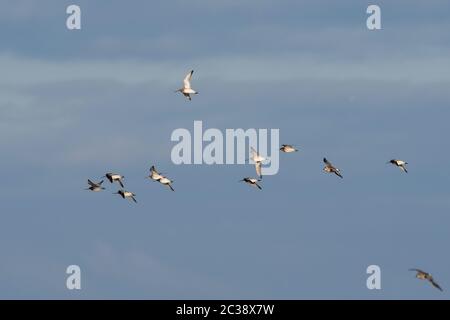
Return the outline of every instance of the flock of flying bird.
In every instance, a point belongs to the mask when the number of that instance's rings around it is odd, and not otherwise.
[[[261,168],[263,163],[268,159],[261,155],[251,146],[251,159],[254,164],[258,178],[246,177],[239,181],[241,181],[262,190],[261,184],[257,183],[262,181],[262,175]],[[115,181],[123,188],[114,193],[119,195],[124,199],[130,199],[137,203],[136,196],[137,195],[132,192],[124,190],[124,186],[123,181],[125,177],[123,175],[115,173],[107,173],[101,178],[107,178],[112,185]],[[194,71],[192,69],[186,76],[183,81],[183,87],[175,91],[182,93],[190,102],[192,99],[191,94],[198,94],[198,91],[191,88],[191,80]],[[154,165],[150,169],[150,175],[148,176],[151,180],[156,181],[170,188],[170,190],[175,191],[172,185],[173,181],[157,171]],[[416,278],[429,281],[433,286],[442,291],[442,288],[437,284],[432,276],[428,273],[419,269],[408,269],[416,272]],[[333,165],[330,161],[325,158],[322,159],[326,166],[323,169],[324,172],[334,174],[343,179],[343,177],[339,169]],[[102,185],[104,181],[94,182],[88,179],[89,188],[85,189],[95,192],[106,190]],[[404,172],[409,173],[405,165],[409,164],[405,161],[397,159],[393,159],[387,162],[387,163],[395,166]],[[283,144],[279,150],[285,153],[291,153],[299,151],[293,145]]]

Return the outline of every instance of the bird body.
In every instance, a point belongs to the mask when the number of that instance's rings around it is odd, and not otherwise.
[[[262,162],[266,160],[266,158],[261,156],[252,146],[251,151],[252,156],[251,158],[255,165],[256,172],[259,178],[262,178],[262,172],[261,170]]]
[[[443,291],[443,290],[435,281],[431,274],[428,273],[419,269],[408,269],[411,271],[415,271],[416,273],[416,278],[429,281],[432,285],[441,291]]]
[[[116,180],[119,183],[122,188],[124,188],[123,182],[122,181],[125,177],[119,174],[112,173],[108,173],[103,177],[105,177],[111,182],[109,183],[114,183]]]
[[[166,185],[173,191],[175,191],[172,186],[173,185],[171,185],[173,181],[163,176],[159,181],[161,184]]]
[[[94,192],[98,192],[106,189],[103,187],[102,186],[103,180],[97,183],[93,182],[89,179],[88,180],[89,187],[85,190],[89,190]]]
[[[394,159],[393,159],[388,162],[388,163],[392,164],[400,168],[403,172],[408,173],[406,166],[408,163],[402,160]]]
[[[341,174],[339,169],[332,165],[331,161],[330,163],[325,157],[323,160],[325,164],[325,166],[323,170],[328,173],[333,173],[340,177],[341,178],[343,178],[342,174]]]
[[[261,181],[262,180],[260,180],[253,178],[247,177],[239,181],[245,182],[250,185],[256,187],[261,190],[262,190],[262,187],[257,183]]]
[[[131,198],[129,199],[132,199],[136,204],[137,202],[135,198],[136,195],[134,193],[124,190],[120,190],[115,193],[115,194],[119,194],[123,199]]]
[[[297,152],[299,150],[294,147],[295,146],[283,144],[280,149],[280,151],[287,153]]]
[[[194,70],[191,70],[186,76],[183,81],[183,87],[175,91],[176,92],[181,92],[184,96],[190,100],[192,99],[191,96],[191,94],[198,94],[198,92],[191,88],[191,84],[190,81],[191,81]]]
[[[175,191],[173,187],[172,188],[172,183],[173,181],[159,173],[153,165],[150,169],[150,174],[149,178],[155,181],[157,181],[164,185],[168,186],[172,191]]]

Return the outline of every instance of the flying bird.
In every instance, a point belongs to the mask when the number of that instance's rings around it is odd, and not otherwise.
[[[297,152],[299,150],[295,148],[295,147],[291,145],[283,144],[280,149],[280,151],[287,153]]]
[[[119,194],[124,199],[128,198],[132,199],[136,204],[137,202],[135,198],[136,195],[133,193],[128,191],[122,190],[120,190],[113,194]]]
[[[108,173],[103,177],[105,177],[112,183],[116,181],[119,183],[122,188],[124,188],[123,182],[122,181],[125,177],[119,174],[112,173]]]
[[[102,186],[103,180],[97,183],[93,182],[89,179],[88,180],[89,187],[86,189],[84,190],[90,190],[94,192],[98,192],[106,189],[103,187]]]
[[[414,269],[409,269],[409,271],[413,271],[417,272],[416,274],[416,278],[429,281],[432,285],[441,291],[443,291],[443,290],[434,280],[431,274],[430,274],[419,269],[415,269],[413,268]]]
[[[388,162],[388,163],[392,164],[400,168],[400,169],[406,173],[408,173],[406,166],[408,163],[402,160],[394,159],[393,159]]]
[[[262,178],[261,169],[262,162],[266,160],[266,158],[259,155],[259,153],[252,147],[251,146],[251,151],[252,155],[251,159],[255,164],[256,173],[260,179]]]
[[[253,178],[247,177],[239,181],[241,182],[245,182],[250,185],[253,186],[257,187],[258,189],[262,190],[262,187],[257,183],[261,181],[262,180],[260,180]]]
[[[172,191],[175,191],[172,186],[172,183],[173,181],[164,176],[156,170],[155,166],[152,166],[150,169],[150,174],[148,178],[153,179],[151,180],[157,181],[164,185],[168,186]]]
[[[190,100],[191,100],[191,94],[198,94],[198,92],[192,89],[190,81],[191,81],[194,70],[191,70],[186,76],[183,81],[183,87],[175,91],[176,92],[180,92],[186,97]]]
[[[323,160],[326,166],[325,166],[323,170],[328,173],[333,173],[335,174],[341,178],[343,178],[343,176],[341,174],[339,169],[334,166],[325,158]]]

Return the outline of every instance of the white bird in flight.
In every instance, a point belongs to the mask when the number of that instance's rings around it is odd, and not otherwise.
[[[255,165],[256,172],[259,178],[262,178],[261,169],[262,162],[266,160],[266,158],[261,156],[260,155],[252,146],[251,148],[251,152],[252,156],[251,158]]]
[[[393,159],[388,162],[388,163],[392,164],[400,168],[403,172],[408,173],[406,166],[408,163],[402,160],[394,159]]]
[[[247,177],[239,181],[241,182],[245,182],[250,185],[253,186],[257,187],[258,189],[262,190],[262,187],[257,183],[261,181],[262,180],[260,180],[253,178]]]
[[[135,198],[136,195],[133,193],[128,191],[122,190],[120,190],[113,194],[119,194],[124,199],[130,198],[131,199],[136,203],[137,203],[137,202]]]
[[[287,153],[297,152],[299,150],[295,148],[295,147],[291,145],[283,144],[280,149],[280,151]]]
[[[152,166],[150,169],[150,174],[149,178],[155,181],[157,181],[164,185],[168,186],[172,191],[175,191],[171,185],[173,181],[164,176],[156,170],[155,166]]]
[[[180,92],[186,97],[190,100],[191,100],[191,94],[198,94],[198,92],[192,89],[190,81],[191,81],[194,70],[191,70],[186,76],[183,81],[183,88],[181,88],[175,91],[176,92]]]
[[[123,182],[122,181],[125,177],[119,174],[111,173],[107,173],[104,177],[105,177],[112,183],[116,181],[119,183],[122,188],[124,188]]]

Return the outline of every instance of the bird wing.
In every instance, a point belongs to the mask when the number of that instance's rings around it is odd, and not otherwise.
[[[261,162],[256,162],[258,163],[255,163],[256,172],[259,177],[261,177],[262,176],[261,171]]]
[[[171,190],[174,191],[175,191],[171,184],[169,183],[168,185]]]
[[[259,157],[259,155],[257,151],[252,147],[251,148],[251,153],[253,162],[255,158]]]
[[[88,180],[88,184],[93,187],[97,186],[97,184],[93,182],[89,179]]]
[[[184,83],[184,87],[188,89],[190,89],[191,88],[190,81],[192,77],[192,75],[194,71],[193,70],[189,72],[186,76],[183,81]]]
[[[124,187],[124,186],[121,180],[117,180],[121,186],[123,189]]]
[[[415,271],[419,273],[423,273],[422,274],[428,275],[428,273],[422,270],[414,268],[410,268],[412,269],[409,269],[409,271]]]
[[[332,166],[331,165],[332,170],[335,174],[341,178],[343,178],[342,174],[341,174],[339,169]]]
[[[432,279],[430,279],[430,283],[435,287],[441,291],[443,291],[443,289]]]
[[[132,200],[136,203],[137,203],[137,201],[134,196],[135,195],[131,196]]]
[[[262,188],[259,184],[255,182],[256,187],[258,187],[258,189],[262,190]]]
[[[156,170],[155,166],[152,166],[150,170],[151,172],[159,175],[158,171]]]
[[[325,159],[324,157],[323,161],[326,165],[332,167],[331,161],[330,163],[326,158]]]

